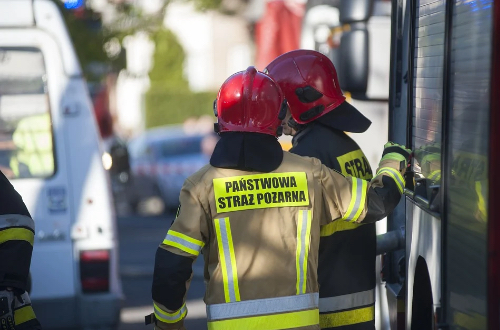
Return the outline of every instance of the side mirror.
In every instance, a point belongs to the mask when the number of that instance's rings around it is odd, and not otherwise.
[[[365,22],[371,17],[373,10],[373,0],[341,0],[340,11],[340,21],[344,24],[359,22]]]
[[[341,87],[344,91],[350,92],[353,98],[362,98],[366,95],[368,83],[369,63],[369,34],[365,23],[357,23],[351,25],[351,30],[343,33],[340,44],[339,55],[339,66],[338,68]]]
[[[369,35],[367,27],[367,22],[371,16],[373,11],[373,0],[341,0],[340,9],[340,15],[339,19],[342,25],[349,25],[349,30],[344,32],[341,38],[339,54],[339,72],[341,87],[345,91],[350,92],[353,98],[365,99],[368,86],[369,64]]]

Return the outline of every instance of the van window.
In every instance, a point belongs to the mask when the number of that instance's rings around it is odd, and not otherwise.
[[[416,161],[412,166],[417,178],[422,177],[435,182],[440,182],[441,176],[441,147],[443,84],[443,67],[445,20],[445,1],[427,1],[421,0],[416,2],[415,37],[414,64],[413,99],[413,126],[412,131],[413,149]]]
[[[49,101],[46,84],[46,73],[43,56],[40,50],[33,48],[0,48],[0,169],[9,179],[28,178],[38,177],[43,178],[54,175],[55,166],[52,130]]]

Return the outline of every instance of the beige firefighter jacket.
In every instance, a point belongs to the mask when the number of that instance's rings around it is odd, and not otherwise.
[[[347,177],[323,165],[315,158],[303,157],[285,152],[282,164],[271,173],[260,173],[220,168],[207,165],[187,179],[180,194],[181,209],[160,247],[175,254],[195,259],[202,252],[205,263],[206,294],[204,299],[207,306],[208,330],[260,329],[319,329],[318,292],[317,274],[320,227],[332,221],[362,222],[367,210],[366,194],[370,186],[382,186],[381,176],[388,175],[404,183],[398,161],[388,160],[381,162],[382,172],[370,183],[362,179]],[[170,311],[159,302],[154,302],[157,329],[183,329],[183,320],[186,314],[185,303],[178,311]]]

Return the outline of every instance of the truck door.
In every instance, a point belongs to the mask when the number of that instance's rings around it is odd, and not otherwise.
[[[71,191],[68,179],[69,175],[66,163],[67,153],[63,136],[63,120],[60,107],[62,94],[66,85],[66,80],[57,43],[45,32],[33,28],[0,28],[0,166],[23,198],[35,222],[35,241],[31,267],[32,283],[32,300],[72,297],[75,293],[75,267],[72,241],[70,235],[72,212],[69,202]]]

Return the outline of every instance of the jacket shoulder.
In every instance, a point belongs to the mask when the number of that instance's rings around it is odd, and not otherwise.
[[[295,167],[297,170],[310,171],[320,170],[322,163],[318,158],[313,157],[303,156],[284,151],[282,166],[289,167]]]

